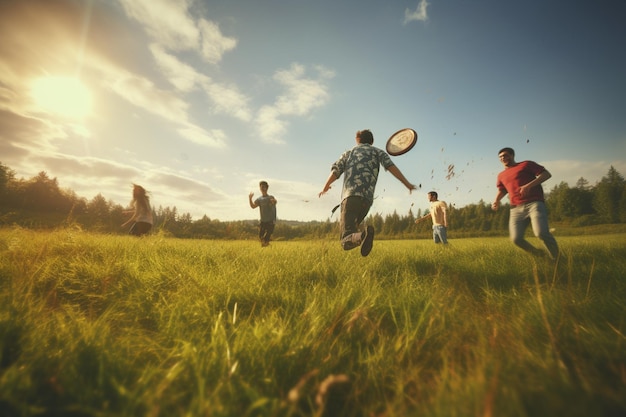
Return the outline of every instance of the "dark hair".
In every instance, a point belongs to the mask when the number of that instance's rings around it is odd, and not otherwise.
[[[435,199],[439,198],[438,197],[438,193],[434,191],[430,191],[429,193],[428,191],[428,194],[434,196]]]
[[[503,152],[506,152],[512,155],[513,156],[515,156],[515,151],[513,149],[509,147],[505,147],[498,151],[498,155]]]
[[[146,210],[149,210],[149,197],[147,191],[141,186],[133,183],[133,198],[131,202],[131,207],[135,207],[138,205],[142,207]]]
[[[356,137],[360,138],[360,143],[371,144],[373,144],[374,140],[374,139],[373,135],[371,131],[367,129],[363,130],[361,130],[356,132]]]
[[[135,199],[148,198],[146,190],[141,186],[136,184],[133,184],[133,198]]]
[[[267,182],[265,181],[260,181],[259,186],[264,186],[269,188],[269,186]]]

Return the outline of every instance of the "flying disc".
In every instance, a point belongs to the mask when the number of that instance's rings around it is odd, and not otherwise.
[[[404,154],[413,148],[417,141],[418,136],[415,130],[409,128],[405,128],[398,131],[391,135],[386,144],[386,150],[390,155],[394,156],[398,156]]]

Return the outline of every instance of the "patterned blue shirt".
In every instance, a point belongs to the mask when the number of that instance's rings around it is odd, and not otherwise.
[[[342,200],[350,196],[360,196],[366,199],[371,203],[373,202],[375,189],[380,166],[381,165],[387,170],[390,166],[394,165],[389,155],[384,151],[369,144],[358,144],[350,150],[345,152],[341,156],[332,166],[331,170],[338,179],[344,173]]]

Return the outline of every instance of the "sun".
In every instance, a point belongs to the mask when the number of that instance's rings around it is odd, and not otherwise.
[[[91,113],[92,101],[92,97],[90,92],[87,88],[79,79],[74,77],[52,76],[45,76],[34,80],[32,84],[31,91],[32,96],[38,108],[47,113],[52,113],[64,117],[74,119],[83,119]]]

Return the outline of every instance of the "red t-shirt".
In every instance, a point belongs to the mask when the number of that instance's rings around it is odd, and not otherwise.
[[[519,191],[520,187],[527,184],[536,178],[540,174],[545,171],[544,167],[532,161],[523,161],[514,166],[506,169],[498,174],[497,181],[497,185],[498,189],[509,194],[510,205],[519,205],[530,202],[537,201],[544,201],[544,195],[542,186],[538,185],[529,189],[530,193],[526,197],[522,198]]]

